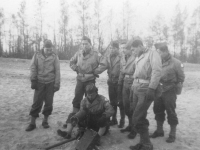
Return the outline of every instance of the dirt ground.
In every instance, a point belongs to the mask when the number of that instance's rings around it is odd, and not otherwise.
[[[74,96],[74,91],[76,83],[76,74],[69,68],[69,64],[64,61],[61,61],[61,90],[54,95],[54,109],[52,114],[49,119],[50,127],[49,129],[43,129],[41,124],[43,118],[42,114],[37,120],[37,128],[31,132],[26,132],[25,130],[30,120],[29,113],[33,98],[33,91],[30,87],[29,75],[30,69],[29,71],[30,60],[10,59],[0,58],[0,150],[34,150],[39,149],[64,140],[56,134],[57,129],[61,129],[63,124],[65,121],[67,116],[70,112],[72,107],[71,102]],[[178,125],[176,142],[171,144],[166,143],[165,141],[168,136],[169,126],[166,121],[164,125],[165,136],[155,139],[151,139],[154,146],[154,150],[200,150],[200,129],[199,131],[200,123],[200,65],[190,64],[185,64],[185,70],[186,78],[182,95],[178,96],[177,103],[177,112],[179,120],[179,125]],[[99,149],[102,150],[128,150],[130,145],[135,145],[139,140],[139,135],[133,140],[126,139],[127,134],[121,134],[116,125],[115,127],[111,127],[109,135],[102,138],[102,143]],[[108,98],[107,86],[106,82],[107,78],[106,71],[97,80],[97,85],[99,89],[99,93],[107,97]],[[151,106],[148,112],[148,116],[150,123],[149,130],[150,128],[150,133],[154,132],[156,123],[154,119],[154,115]],[[56,150],[72,150],[76,144],[77,141],[75,141],[53,149]]]

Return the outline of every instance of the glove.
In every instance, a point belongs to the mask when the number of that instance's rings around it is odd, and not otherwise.
[[[107,120],[106,115],[104,113],[98,121],[99,128],[100,127],[104,127]]]
[[[78,71],[78,66],[76,65],[71,66],[72,69],[76,72],[78,73],[76,74],[80,73]]]
[[[32,80],[31,83],[31,89],[36,90],[38,90],[37,83],[37,81],[36,80]]]
[[[152,101],[155,99],[155,90],[150,88],[148,88],[147,93],[146,97],[147,95],[147,100]]]
[[[54,92],[55,92],[59,91],[60,87],[54,86]]]
[[[99,78],[99,75],[97,74],[92,74],[97,78]]]
[[[74,116],[73,117],[72,116],[70,120],[72,125],[73,126],[75,127],[76,126],[78,122],[78,118]]]

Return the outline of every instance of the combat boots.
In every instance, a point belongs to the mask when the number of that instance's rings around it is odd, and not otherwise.
[[[48,123],[48,116],[44,116],[44,118],[42,122],[43,129],[44,127],[45,129],[50,127]]]
[[[35,129],[36,127],[36,117],[31,117],[31,122],[26,129],[26,131],[31,131]]]
[[[176,136],[176,125],[170,125],[170,130],[171,128],[168,139],[167,138],[166,142],[169,143],[175,142]]]
[[[136,132],[132,129],[130,133],[129,133],[127,137],[130,139],[134,139],[136,137],[137,133],[138,132]]]
[[[163,137],[164,135],[163,126],[163,122],[161,122],[157,121],[157,130],[151,135],[149,136],[152,138]]]
[[[118,127],[119,128],[123,128],[125,123],[125,121],[121,119],[119,124]]]

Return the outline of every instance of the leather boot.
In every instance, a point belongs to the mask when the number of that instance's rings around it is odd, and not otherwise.
[[[137,133],[138,132],[136,132],[132,129],[130,133],[129,133],[127,137],[130,139],[134,139],[136,137]]]
[[[163,123],[164,122],[161,122],[157,121],[157,128],[155,132],[149,136],[152,138],[163,137],[164,136]]]
[[[48,123],[48,116],[44,116],[44,118],[42,122],[43,129],[44,127],[45,129],[50,127]]]
[[[142,147],[138,150],[153,150],[153,146],[150,140],[149,135],[148,128],[147,130],[143,130],[145,131],[140,134],[142,141]]]
[[[176,125],[170,125],[170,131],[168,139],[167,138],[166,142],[169,143],[175,142],[176,136]]]
[[[26,131],[31,131],[35,129],[36,127],[36,117],[31,117],[31,121],[27,128],[26,127]]]
[[[126,128],[120,130],[120,132],[124,133],[125,132],[130,132],[131,130],[131,126],[127,126]]]

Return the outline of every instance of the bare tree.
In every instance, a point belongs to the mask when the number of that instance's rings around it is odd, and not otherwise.
[[[200,6],[198,6],[194,11],[192,15],[192,22],[189,28],[188,29],[188,42],[190,46],[190,48],[192,55],[190,59],[191,59],[190,61],[194,63],[198,63],[200,58]]]
[[[2,39],[2,29],[4,22],[4,18],[5,20],[4,15],[3,9],[0,9],[0,56],[4,55],[3,54],[3,50]]]
[[[180,50],[181,58],[181,60],[184,54],[185,56],[185,51],[184,53],[185,48],[183,47],[185,40],[185,32],[184,34],[185,26],[185,22],[187,18],[187,13],[186,8],[184,12],[181,12],[180,7],[179,3],[178,5],[177,3],[175,10],[175,15],[173,19],[172,20],[172,32],[173,32],[172,34],[174,42],[174,55],[175,57],[175,53],[178,46],[179,47],[181,51]]]
[[[64,45],[64,46],[63,50],[66,52],[67,52],[67,32],[68,18],[69,20],[68,13],[68,4],[64,2],[66,1],[62,0],[61,1],[61,12],[60,27],[60,33],[62,36],[63,41]]]
[[[81,23],[82,25],[78,27],[80,28],[82,32],[81,31],[81,36],[88,35],[88,20],[90,19],[89,14],[89,9],[91,2],[90,0],[79,0],[76,6],[77,12],[78,15],[81,21]]]

